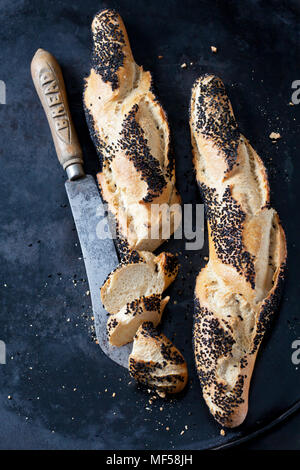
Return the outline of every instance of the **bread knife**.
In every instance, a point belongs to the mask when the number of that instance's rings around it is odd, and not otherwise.
[[[53,55],[42,49],[38,49],[32,60],[31,67],[32,78],[49,123],[58,159],[68,176],[65,186],[80,242],[88,280],[92,303],[97,340],[103,352],[112,360],[123,367],[128,368],[128,359],[132,346],[128,345],[117,348],[110,345],[108,341],[106,332],[107,314],[101,302],[100,288],[108,275],[119,263],[115,246],[112,238],[99,239],[97,235],[97,225],[100,221],[99,214],[106,214],[94,177],[84,173],[82,151],[71,116],[64,82],[60,66]]]

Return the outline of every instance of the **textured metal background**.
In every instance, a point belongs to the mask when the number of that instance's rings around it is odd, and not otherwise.
[[[300,9],[298,2],[261,1],[165,0],[76,1],[62,0],[2,0],[0,14],[0,78],[7,84],[7,105],[0,105],[1,210],[0,281],[1,298],[0,321],[0,339],[7,343],[7,365],[0,365],[0,448],[71,448],[140,449],[204,448],[220,445],[246,435],[284,412],[299,399],[300,372],[291,360],[291,343],[300,336],[299,305],[299,153],[300,143],[299,120],[300,106],[289,106],[292,81],[299,79],[299,25]],[[251,386],[249,415],[244,425],[222,437],[203,400],[194,367],[191,340],[193,292],[196,273],[205,263],[207,244],[200,252],[185,252],[182,241],[169,241],[163,248],[180,253],[181,268],[177,281],[168,289],[171,300],[164,313],[162,329],[185,354],[190,373],[190,383],[184,394],[169,401],[158,399],[149,405],[150,396],[138,389],[130,379],[126,370],[111,362],[94,342],[91,302],[84,264],[64,185],[65,176],[56,160],[49,128],[30,78],[30,62],[36,49],[41,47],[51,51],[62,65],[72,112],[86,160],[86,172],[95,175],[98,161],[86,127],[82,105],[83,76],[89,72],[90,26],[93,14],[103,6],[112,6],[119,10],[125,22],[136,61],[152,72],[158,94],[169,117],[175,156],[178,186],[184,202],[201,202],[193,174],[188,123],[188,110],[191,85],[202,72],[214,72],[224,80],[242,131],[263,158],[269,173],[273,206],[278,210],[287,233],[289,260],[289,270],[281,307],[260,351]],[[282,138],[274,145],[268,137],[272,131],[281,132]],[[296,446],[299,422],[291,438]],[[211,52],[211,44],[218,48],[216,55]]]

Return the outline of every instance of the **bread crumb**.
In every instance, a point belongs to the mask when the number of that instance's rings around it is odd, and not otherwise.
[[[112,395],[113,399],[116,395],[116,394],[115,391]]]
[[[220,431],[220,435],[223,436],[227,435],[226,434],[224,429],[221,429]]]
[[[166,427],[166,429],[168,432],[170,428],[168,427]]]
[[[184,430],[182,430],[180,434],[181,435],[185,434],[184,433]]]
[[[181,63],[181,68],[186,68],[187,66],[186,62],[185,64],[184,62],[182,65]]]
[[[158,390],[157,392],[158,396],[162,397],[160,398],[165,398],[166,397],[166,393],[163,391]]]
[[[211,50],[213,53],[217,53],[217,47],[213,46],[211,46]]]
[[[8,399],[11,400],[12,398],[12,396],[10,395],[8,395]]]
[[[86,292],[87,297],[88,296],[90,295],[90,291],[88,289]]]
[[[281,134],[280,133],[272,132],[269,136],[269,138],[273,140],[277,140],[281,138]]]
[[[163,57],[163,55],[158,55],[158,59],[162,59]]]

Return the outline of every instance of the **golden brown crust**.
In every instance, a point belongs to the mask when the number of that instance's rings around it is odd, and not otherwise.
[[[169,393],[173,394],[182,391],[186,385],[188,377],[187,366],[183,356],[179,351],[165,335],[158,333],[151,322],[145,322],[140,326],[134,339],[133,348],[132,352],[129,358],[129,372],[134,379],[150,388],[153,388],[160,392]]]
[[[133,341],[133,339],[138,329],[142,323],[150,321],[155,328],[160,323],[164,309],[169,300],[169,296],[162,299],[162,294],[149,294],[151,295],[141,297],[129,302],[117,313],[109,316],[107,323],[107,334],[111,345],[119,347]]]
[[[136,64],[133,58],[124,24],[120,16],[114,10],[104,10],[95,17],[92,25],[94,48],[93,48],[91,73],[87,79],[84,94],[84,103],[89,129],[102,163],[102,170],[97,176],[103,199],[108,203],[109,209],[116,219],[118,236],[129,249],[134,249],[154,251],[165,238],[159,233],[163,225],[161,215],[154,217],[150,214],[151,204],[165,204],[169,206],[180,204],[180,198],[175,187],[175,175],[173,158],[170,157],[170,133],[166,115],[153,92],[151,74]],[[175,206],[171,211],[171,234],[180,222],[178,211]],[[152,236],[151,227],[158,229],[158,236]]]
[[[215,419],[224,426],[235,427],[242,423],[247,413],[250,381],[258,349],[279,301],[286,260],[286,245],[285,236],[276,211],[270,207],[268,181],[266,171],[260,158],[239,130],[223,84],[219,78],[206,74],[197,80],[192,91],[190,121],[196,177],[204,200],[208,223],[209,243],[209,262],[199,274],[196,283],[195,298],[194,347],[196,363],[204,397]]]

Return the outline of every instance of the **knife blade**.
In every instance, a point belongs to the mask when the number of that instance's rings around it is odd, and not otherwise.
[[[38,49],[32,60],[31,67],[32,79],[48,120],[58,158],[69,178],[65,185],[83,255],[91,296],[95,327],[97,339],[102,351],[116,363],[126,368],[128,367],[128,357],[133,346],[129,345],[118,348],[110,345],[107,338],[106,327],[108,314],[101,303],[100,288],[108,275],[119,263],[115,245],[109,230],[109,225],[105,215],[105,209],[94,178],[90,175],[86,175],[83,168],[83,159],[82,152],[71,116],[64,82],[60,66],[53,55],[42,49]],[[102,214],[108,229],[106,238],[97,236],[97,226],[100,220],[98,214]]]
[[[100,346],[106,355],[110,357],[113,361],[126,368],[128,367],[128,357],[131,352],[132,345],[127,345],[119,348],[111,346],[107,339],[106,326],[108,315],[101,302],[100,292],[100,288],[108,275],[119,263],[114,243],[112,239],[99,239],[96,230],[100,219],[98,214],[104,214],[103,204],[97,187],[94,179],[91,175],[88,175],[75,181],[66,181],[65,185],[77,231],[81,247],[88,279],[93,309],[96,334]],[[104,216],[100,223],[105,223],[108,227],[108,223],[102,220],[107,218]]]

